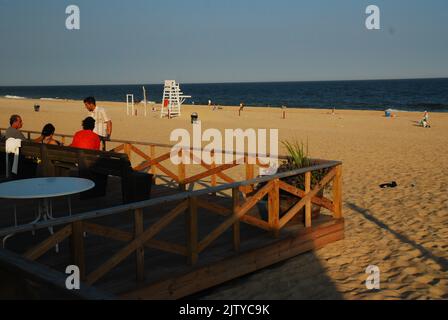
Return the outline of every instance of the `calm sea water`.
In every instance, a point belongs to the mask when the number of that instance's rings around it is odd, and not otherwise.
[[[209,99],[216,105],[238,105],[242,102],[248,106],[264,106],[279,107],[283,105],[290,107],[336,108],[341,109],[376,110],[393,109],[407,111],[431,111],[448,112],[448,79],[417,79],[415,80],[386,80],[364,81],[336,81],[302,82],[247,83],[203,84],[184,84],[180,86],[184,93],[193,96],[186,103],[207,104]],[[92,94],[97,100],[118,101],[125,102],[127,93],[134,94],[136,100],[143,100],[142,85],[97,85],[93,86],[45,86],[23,87],[0,87],[0,97],[20,98],[81,99]],[[163,85],[145,85],[147,92],[148,100],[160,102],[162,98]]]

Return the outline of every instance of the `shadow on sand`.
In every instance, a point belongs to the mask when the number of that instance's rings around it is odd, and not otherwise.
[[[357,205],[353,203],[347,203],[347,206],[351,209],[359,213],[365,217],[368,220],[374,223],[381,228],[389,232],[402,242],[407,244],[420,251],[424,259],[428,259],[432,260],[438,264],[439,264],[443,271],[446,272],[448,269],[448,263],[447,259],[435,255],[430,251],[421,245],[415,242],[404,235],[392,229],[385,223],[372,215],[369,209],[362,208]]]
[[[319,259],[312,250],[311,251],[284,261],[242,277],[238,278],[188,297],[188,299],[195,299],[214,300],[222,298],[228,300],[236,299],[267,300],[344,300],[343,296],[338,290],[333,280],[328,276]]]

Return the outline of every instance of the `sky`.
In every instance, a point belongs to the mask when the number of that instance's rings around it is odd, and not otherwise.
[[[0,85],[79,85],[102,84],[144,84],[161,83],[166,79],[175,79],[182,83],[252,82],[285,81],[348,80],[448,77],[448,0],[338,0],[134,0],[0,0]],[[365,27],[366,7],[373,4],[381,9],[381,30],[369,30]],[[65,26],[67,15],[65,11],[68,5],[77,5],[80,10],[80,30],[67,30]]]

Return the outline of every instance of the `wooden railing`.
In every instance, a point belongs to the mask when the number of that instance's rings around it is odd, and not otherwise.
[[[36,260],[64,239],[70,238],[72,259],[80,269],[82,279],[88,284],[94,284],[132,254],[135,254],[136,276],[139,281],[143,281],[145,268],[144,253],[146,247],[185,257],[190,265],[196,265],[200,255],[225,232],[230,229],[233,234],[233,247],[236,252],[241,249],[240,224],[245,223],[268,232],[273,237],[277,237],[288,224],[304,207],[305,213],[305,227],[310,229],[313,225],[311,212],[314,205],[328,209],[335,220],[342,219],[342,163],[337,161],[327,161],[317,165],[274,175],[216,186],[205,189],[182,193],[141,202],[88,212],[29,225],[24,225],[0,230],[0,237],[13,233],[17,233],[58,226],[63,227],[54,234],[41,243],[28,250],[23,256],[30,260]],[[85,256],[84,232],[124,242],[124,246],[94,270],[87,274]],[[186,214],[185,225],[187,234],[184,245],[154,239],[156,236],[182,214]],[[134,231],[126,231],[92,222],[91,219],[129,213],[133,211]],[[218,226],[209,231],[205,237],[200,238],[198,231],[198,208],[225,217],[224,221]],[[173,202],[175,207],[147,228],[143,225],[144,215],[143,209]],[[208,202],[205,197],[212,193],[227,191],[231,191],[232,208],[228,208],[215,203]],[[280,194],[281,190],[302,198],[284,214],[280,216]],[[250,210],[267,196],[267,206],[268,217],[265,219],[249,214]],[[285,182],[286,177],[304,175],[305,186],[303,190]],[[246,197],[241,197],[240,190],[257,185],[261,186]],[[312,185],[312,173],[316,171],[322,172],[323,169],[327,173],[317,182]],[[325,186],[331,187],[331,199],[318,195]],[[160,162],[158,158],[146,161],[154,164]]]
[[[2,286],[5,282],[13,282],[32,283],[28,287],[31,292],[26,293],[31,297],[40,299],[53,298],[48,296],[41,297],[42,290],[47,295],[49,294],[60,299],[106,300],[116,299],[116,297],[88,286],[84,285],[77,290],[67,290],[66,283],[66,279],[67,275],[25,258],[12,252],[0,248],[0,274],[8,279],[0,279]],[[10,299],[12,298],[23,299],[23,296],[17,297],[3,296],[3,298]]]
[[[207,186],[217,186],[219,182],[224,183],[234,183],[237,181],[224,172],[238,166],[243,167],[245,180],[250,180],[256,177],[256,171],[258,167],[269,167],[261,163],[256,156],[248,153],[231,152],[234,157],[238,157],[242,160],[230,163],[222,164],[217,164],[215,160],[215,155],[224,155],[229,152],[218,150],[209,150],[212,156],[212,163],[208,164],[194,155],[195,148],[191,147],[181,149],[179,153],[179,157],[188,157],[202,168],[202,172],[191,174],[189,169],[194,167],[181,162],[175,170],[170,160],[173,145],[147,142],[113,139],[108,142],[117,146],[108,150],[112,152],[121,152],[127,154],[130,159],[134,156],[138,156],[137,163],[140,159],[141,162],[133,167],[134,170],[139,171],[149,172],[156,177],[161,173],[173,180],[181,190],[187,190],[188,186],[207,178],[211,178]],[[65,145],[68,139],[74,138],[72,135],[62,134],[58,133],[54,135]],[[29,140],[40,135],[40,132],[22,130]],[[252,184],[240,189],[243,193],[249,193],[254,189]],[[0,128],[0,134],[7,129]],[[275,156],[280,159],[286,157],[280,156]],[[142,150],[146,147],[147,151]],[[250,159],[256,159],[252,162]]]

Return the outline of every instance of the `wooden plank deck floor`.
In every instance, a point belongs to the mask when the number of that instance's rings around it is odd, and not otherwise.
[[[199,256],[198,263],[193,267],[188,264],[185,256],[164,252],[145,247],[145,257],[144,281],[137,283],[136,278],[135,254],[132,254],[93,285],[106,292],[125,298],[139,299],[144,298],[178,298],[201,291],[212,286],[262,268],[271,264],[342,238],[343,234],[343,220],[335,221],[330,216],[322,215],[318,220],[313,220],[313,229],[306,229],[300,224],[294,224],[284,229],[277,238],[270,233],[246,224],[241,224],[241,249],[237,252],[232,248],[233,238],[232,228],[226,231],[203,252]],[[120,241],[113,240],[88,233],[84,239],[85,247],[86,275],[92,272],[128,243]],[[82,201],[77,197],[72,197],[72,210],[74,215],[94,209],[106,208],[122,204],[119,179],[111,179],[106,197]],[[20,224],[33,220],[37,204],[32,201],[22,201],[18,203],[10,200],[0,200],[0,229],[12,225],[13,209],[15,202]],[[52,249],[36,261],[64,273],[68,265],[72,264],[69,241],[65,240],[60,245],[59,254]],[[34,235],[29,232],[19,234],[8,240],[6,245],[7,249],[21,254],[31,247],[48,237],[48,232],[45,228]],[[185,246],[187,237],[185,225],[186,213],[177,218],[156,237],[156,239]],[[113,227],[132,234],[134,230],[134,216],[132,212],[95,219],[88,222]],[[227,218],[203,209],[198,209],[199,240],[204,237]],[[179,203],[171,203],[144,209],[144,221],[145,229],[175,207]],[[204,195],[200,199],[231,209],[233,199],[220,195]],[[54,201],[54,217],[60,217],[68,214],[68,204],[66,199],[61,198]],[[152,198],[178,193],[178,189],[156,186],[152,192]],[[219,271],[223,273],[222,277],[214,278],[213,273]],[[258,210],[264,214],[263,201]],[[268,260],[264,261],[263,256],[271,256]],[[183,283],[191,283],[184,287]],[[190,284],[196,281],[197,285]]]

